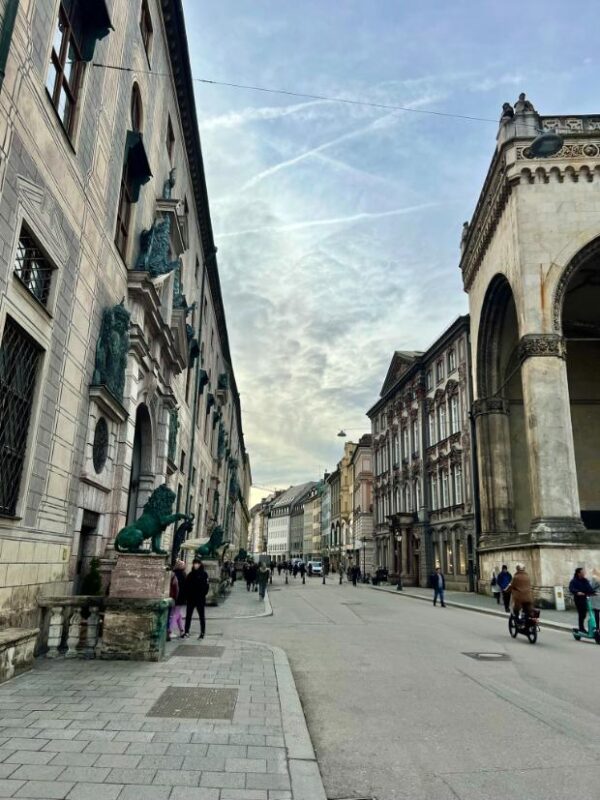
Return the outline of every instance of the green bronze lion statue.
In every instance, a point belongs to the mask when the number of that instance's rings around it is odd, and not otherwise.
[[[209,540],[205,543],[197,548],[195,552],[197,556],[208,558],[217,558],[219,555],[218,550],[228,543],[224,541],[224,532],[222,526],[215,526],[211,533]]]
[[[115,539],[115,550],[122,553],[126,552],[133,553],[143,552],[141,546],[145,540],[150,539],[152,552],[158,555],[167,555],[166,551],[161,549],[161,538],[164,531],[168,526],[180,519],[193,521],[194,516],[178,513],[171,513],[176,497],[175,493],[164,484],[153,491],[145,505],[142,516],[131,524],[121,529]]]

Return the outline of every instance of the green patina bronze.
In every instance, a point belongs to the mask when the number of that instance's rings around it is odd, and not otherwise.
[[[171,238],[171,216],[168,214],[157,217],[150,228],[143,230],[140,236],[140,251],[136,265],[136,269],[148,272],[151,277],[157,277],[172,272],[180,267],[180,259],[170,260]]]
[[[208,542],[198,547],[195,552],[197,556],[208,558],[217,558],[219,555],[218,550],[229,543],[229,542],[224,541],[224,532],[222,526],[215,526],[213,529]]]
[[[178,410],[174,408],[169,414],[168,448],[168,457],[172,462],[176,462],[177,443],[177,439],[179,427],[179,419]]]
[[[95,366],[91,385],[105,385],[111,393],[121,403],[123,398],[129,341],[130,312],[122,304],[104,309],[100,334],[96,345]]]
[[[130,525],[121,529],[116,537],[114,545],[117,552],[140,553],[143,542],[150,539],[152,552],[159,555],[167,555],[166,551],[160,548],[162,534],[168,526],[180,519],[193,520],[193,516],[179,513],[172,514],[172,508],[176,498],[175,493],[164,484],[154,490],[144,507],[143,515]]]
[[[234,559],[234,561],[245,561],[247,560],[249,556],[248,552],[244,549],[240,548],[237,554]]]

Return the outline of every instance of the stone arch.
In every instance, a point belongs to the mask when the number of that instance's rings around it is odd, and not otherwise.
[[[500,348],[502,336],[502,329],[505,325],[507,312],[510,306],[514,301],[514,295],[510,283],[504,274],[498,273],[492,279],[487,289],[481,311],[478,334],[476,363],[477,367],[477,397],[482,398],[487,398],[499,392],[502,384]],[[518,330],[515,336],[518,342]]]
[[[130,478],[127,517],[127,524],[129,524],[140,515],[143,507],[154,488],[155,480],[155,462],[153,425],[150,411],[145,403],[140,403],[136,410],[134,436],[132,448]]]
[[[557,332],[566,342],[566,365],[570,420],[572,429],[579,509],[582,520],[587,529],[600,530],[600,468],[598,464],[598,453],[600,449],[600,375],[597,368],[600,358],[600,235],[587,244],[571,259],[561,275],[556,287],[554,301],[554,324],[559,326]]]
[[[562,271],[554,289],[552,299],[553,325],[555,333],[562,334],[563,325],[562,321],[563,309],[567,288],[576,272],[583,266],[596,259],[600,259],[600,236],[597,236],[582,247],[577,252],[568,262]]]

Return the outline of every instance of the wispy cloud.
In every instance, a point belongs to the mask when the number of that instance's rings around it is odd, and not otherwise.
[[[280,225],[272,225],[219,234],[217,238],[222,239],[252,234],[269,233],[284,233],[303,230],[309,228],[342,224],[342,225],[371,220],[381,219],[413,213],[434,207],[438,204],[433,201],[412,206],[379,212],[363,212],[344,217],[326,219],[308,220]]]

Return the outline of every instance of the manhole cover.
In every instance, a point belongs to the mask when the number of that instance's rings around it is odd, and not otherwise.
[[[222,656],[224,651],[224,647],[220,646],[185,645],[181,645],[174,650],[174,652],[170,655],[180,657],[203,658],[218,658]]]
[[[221,719],[232,720],[238,694],[238,689],[198,688],[168,687],[161,695],[146,716],[155,717],[205,719]]]
[[[507,661],[511,659],[507,654],[503,653],[483,652],[466,652],[462,654],[467,656],[476,660],[489,661]]]

